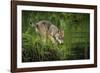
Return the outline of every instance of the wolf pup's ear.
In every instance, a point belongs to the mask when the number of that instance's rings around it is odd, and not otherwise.
[[[60,30],[59,32],[63,37],[64,35],[64,30]]]
[[[61,31],[64,35],[64,30],[62,30]]]
[[[64,30],[62,30],[62,34],[64,37]]]

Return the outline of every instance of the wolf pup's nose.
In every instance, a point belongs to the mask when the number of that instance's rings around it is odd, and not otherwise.
[[[63,45],[63,42],[60,42],[62,43],[60,43],[58,44]]]
[[[58,44],[63,44],[63,40],[62,40],[58,42],[60,43]]]

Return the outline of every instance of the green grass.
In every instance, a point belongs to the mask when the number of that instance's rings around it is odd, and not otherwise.
[[[34,11],[22,11],[22,62],[32,62],[45,61],[49,61],[66,60],[74,60],[85,59],[89,59],[89,21],[90,17],[89,19],[89,14],[76,13],[72,13],[56,12],[46,12],[40,11],[42,12]],[[30,18],[31,18],[34,23],[34,24],[42,20],[47,20],[49,21],[59,28],[59,29],[63,29],[64,31],[64,44],[60,45],[55,45],[53,44],[48,40],[44,45],[39,35],[36,33],[35,28],[34,28],[29,24]]]

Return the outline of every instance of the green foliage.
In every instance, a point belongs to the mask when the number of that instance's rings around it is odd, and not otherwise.
[[[89,59],[89,29],[89,14],[81,13],[72,13],[56,12],[51,12],[35,11],[22,11],[22,61],[25,62],[31,62],[44,61],[48,61],[65,60],[72,60],[85,59]],[[35,24],[40,21],[42,20],[46,20],[49,21],[60,29],[63,29],[64,31],[64,44],[60,45],[55,45],[50,42],[50,40],[46,40],[48,41],[44,44],[43,43],[41,39],[41,38],[37,32],[36,34],[35,28],[30,25],[30,18],[31,18],[33,23]]]

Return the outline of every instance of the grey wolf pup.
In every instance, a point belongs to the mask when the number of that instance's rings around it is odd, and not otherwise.
[[[46,20],[42,20],[36,23],[37,24],[32,24],[32,26],[34,26],[37,33],[39,33],[42,38],[42,39],[45,43],[47,39],[50,39],[52,43],[56,44],[54,43],[63,44],[64,40],[64,31],[59,29],[57,29],[59,28],[50,22]]]

